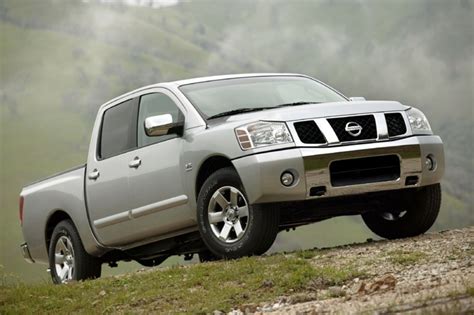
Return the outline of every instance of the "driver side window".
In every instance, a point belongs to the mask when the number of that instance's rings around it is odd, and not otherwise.
[[[154,93],[152,94],[147,94],[140,97],[139,113],[138,118],[138,146],[141,147],[160,142],[176,137],[176,134],[172,134],[160,136],[155,136],[151,137],[146,135],[145,130],[145,119],[152,116],[156,116],[166,114],[172,114],[173,122],[177,122],[183,119],[183,116],[181,112],[174,102],[167,95],[160,93]]]

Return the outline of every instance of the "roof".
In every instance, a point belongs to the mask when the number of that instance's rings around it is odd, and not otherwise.
[[[176,88],[185,85],[189,84],[205,82],[221,80],[241,78],[257,77],[270,76],[302,76],[306,77],[305,75],[292,73],[245,73],[243,74],[236,74],[224,75],[212,76],[200,77],[188,79],[166,82],[159,83],[153,84],[139,88],[121,95],[110,100],[99,107],[102,108],[112,103],[129,95],[146,89],[158,87],[172,87]]]
[[[244,73],[242,74],[238,74],[222,75],[212,76],[200,77],[182,80],[175,81],[171,82],[166,82],[169,84],[173,84],[177,86],[181,86],[184,85],[204,82],[221,80],[252,77],[269,76],[304,76],[300,74],[290,73]]]

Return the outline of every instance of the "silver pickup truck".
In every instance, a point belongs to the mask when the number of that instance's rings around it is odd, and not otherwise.
[[[158,265],[171,255],[184,255],[187,260],[197,253],[201,261],[258,255],[268,251],[279,231],[342,215],[361,215],[371,231],[388,239],[413,236],[426,232],[436,220],[441,202],[440,180],[444,171],[444,156],[442,140],[433,134],[429,122],[420,110],[391,101],[366,101],[362,98],[348,98],[318,80],[300,74],[246,74],[199,78],[151,85],[113,99],[100,107],[94,126],[86,164],[27,186],[20,194],[20,216],[25,242],[20,246],[27,261],[48,264],[53,282],[57,283],[101,277],[101,264],[116,265],[119,260],[134,260],[146,266]]]

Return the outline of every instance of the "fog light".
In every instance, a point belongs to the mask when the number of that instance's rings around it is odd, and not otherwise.
[[[431,171],[435,170],[436,166],[436,163],[434,157],[432,155],[428,155],[426,158],[425,163],[426,168],[430,171]]]
[[[294,177],[292,173],[288,172],[284,172],[281,176],[281,183],[285,186],[291,186],[294,182]]]

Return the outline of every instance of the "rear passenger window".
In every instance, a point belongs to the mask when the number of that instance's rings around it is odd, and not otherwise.
[[[132,149],[137,146],[136,136],[137,116],[137,112],[136,99],[132,99],[112,107],[105,111],[103,118],[100,142],[99,156],[103,159],[114,156]]]

